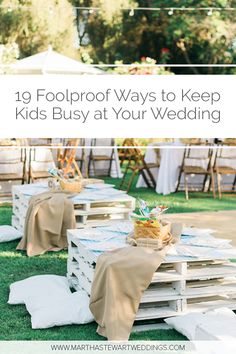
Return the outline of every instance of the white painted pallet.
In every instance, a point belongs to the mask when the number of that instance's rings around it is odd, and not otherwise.
[[[94,189],[87,189],[84,194],[79,194],[73,198],[75,216],[76,218],[76,227],[79,228],[103,226],[106,225],[108,220],[128,220],[130,212],[132,212],[135,208],[135,198],[128,195],[113,188],[104,188],[102,192]],[[35,184],[15,186],[12,187],[13,208],[12,225],[22,231],[22,226],[24,229],[24,223],[29,203],[31,196],[47,191],[48,191],[46,184],[39,183],[41,184]],[[91,197],[91,200],[85,199],[83,201],[83,195],[87,198]],[[96,197],[92,201],[94,194]]]
[[[154,274],[151,284],[142,297],[136,320],[142,320],[162,318],[178,315],[191,311],[198,311],[225,306],[236,310],[236,264],[229,262],[227,258],[217,259],[180,259],[171,262],[167,258]],[[90,296],[96,263],[98,255],[87,247],[84,241],[85,234],[80,230],[68,230],[67,236],[69,245],[68,252],[67,276],[72,286],[76,289],[84,289]],[[91,230],[91,235],[100,228],[87,230],[87,235]]]

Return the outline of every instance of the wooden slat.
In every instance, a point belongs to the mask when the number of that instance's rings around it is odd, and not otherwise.
[[[155,272],[152,279],[152,283],[159,283],[166,282],[177,281],[183,279],[183,277],[180,273],[179,275],[175,270],[173,270],[169,272],[158,272],[160,271]]]
[[[233,283],[227,284],[217,285],[198,287],[191,288],[187,285],[184,296],[182,297],[188,298],[192,298],[196,297],[198,298],[206,296],[219,295],[225,295],[236,294],[236,283],[231,282]]]
[[[88,250],[80,243],[78,239],[72,237],[71,244],[75,244],[78,248],[74,252],[78,253],[81,257],[87,260],[91,265],[97,261],[97,257],[94,254],[94,253]],[[71,246],[70,244],[69,246]]]
[[[154,323],[152,324],[145,324],[143,325],[139,324],[134,325],[132,329],[132,333],[136,333],[145,331],[156,330],[168,330],[172,327],[165,323]]]
[[[94,207],[110,206],[111,203],[129,203],[129,204],[133,209],[135,201],[135,200],[136,199],[126,194],[125,195],[121,194],[121,195],[114,197],[115,196],[111,197],[108,196],[107,199],[101,199],[92,201],[84,200],[72,200],[74,203],[76,209],[77,204],[78,206],[83,205],[89,205],[91,208]]]
[[[96,215],[113,214],[128,213],[132,210],[130,208],[122,207],[102,207],[100,208],[93,208],[87,211],[85,210],[76,210],[74,211],[75,215]]]
[[[93,280],[94,274],[95,269],[87,262],[81,257],[77,256],[79,255],[74,255],[73,259],[75,259],[78,264],[79,267],[84,274],[86,274],[86,277],[91,281]]]
[[[0,175],[0,181],[5,181],[18,180],[22,180],[23,176],[22,178],[22,175],[15,173],[4,174],[2,172]]]
[[[187,312],[204,312],[210,310],[226,307],[232,310],[236,310],[236,300],[234,299],[229,299],[225,298],[225,300],[222,296],[222,298],[217,298],[216,300],[206,301],[199,301],[196,303],[188,304],[187,308]]]
[[[166,301],[177,300],[181,299],[182,297],[176,290],[170,287],[160,287],[158,288],[152,289],[148,288],[143,295],[141,301],[141,303],[150,303]]]
[[[179,313],[176,311],[174,311],[174,310],[167,306],[168,307],[159,307],[141,308],[139,309],[135,320],[137,321],[151,319],[165,318],[168,317],[175,316]]]
[[[227,264],[216,265],[212,265],[208,267],[197,268],[190,268],[187,273],[186,278],[187,280],[200,279],[198,280],[205,279],[213,279],[222,277],[226,277],[232,275],[232,276],[236,276],[236,264],[231,263],[227,263]]]
[[[92,283],[88,281],[88,280],[85,276],[81,271],[80,269],[75,269],[74,267],[73,272],[73,274],[77,277],[79,286],[83,289],[90,295],[91,293],[91,289]]]

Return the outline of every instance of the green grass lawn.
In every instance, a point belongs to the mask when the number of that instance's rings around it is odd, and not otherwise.
[[[49,253],[42,256],[30,258],[26,257],[24,253],[15,250],[17,242],[6,243],[0,244],[0,267],[1,271],[0,280],[0,340],[102,340],[104,339],[96,334],[96,324],[66,326],[43,330],[31,330],[30,316],[23,305],[8,305],[7,302],[9,291],[9,285],[16,281],[21,280],[34,275],[45,274],[66,275],[66,266],[67,252]],[[208,194],[200,193],[192,193],[189,201],[185,201],[183,193],[179,193],[168,196],[163,196],[157,195],[154,191],[143,188],[136,190],[132,189],[130,194],[136,197],[140,197],[146,200],[151,204],[164,203],[170,207],[170,212],[179,212],[210,211],[236,209],[235,196],[225,195],[222,200],[210,198]],[[182,340],[186,338],[173,330],[156,330],[145,332],[135,333],[131,335],[131,340]],[[0,209],[0,225],[11,224],[11,207],[3,205]],[[118,186],[119,180],[116,179],[109,178],[105,180]]]
[[[236,193],[224,193],[222,199],[216,198],[215,200],[212,196],[212,193],[190,192],[189,195],[190,200],[186,200],[184,192],[173,193],[169,195],[164,196],[156,193],[153,189],[145,188],[135,188],[137,178],[136,178],[129,193],[136,198],[140,198],[145,200],[152,206],[159,204],[164,204],[169,206],[168,213],[182,213],[189,212],[208,211],[231,210],[236,210]],[[112,178],[108,177],[103,179],[108,183],[113,184],[118,188],[121,180],[117,178]]]

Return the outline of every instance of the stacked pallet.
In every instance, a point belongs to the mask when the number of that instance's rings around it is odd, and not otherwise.
[[[74,209],[76,220],[76,227],[79,228],[100,226],[105,225],[108,220],[125,220],[129,219],[129,215],[135,208],[135,199],[121,191],[115,189],[111,186],[104,184],[100,185],[94,185],[88,186],[80,193],[71,198],[74,204]],[[29,204],[30,198],[34,195],[45,192],[49,190],[45,183],[38,183],[36,184],[23,185],[17,186],[13,186],[12,190],[13,206],[12,226],[13,226],[23,233],[25,219]]]
[[[136,320],[141,320],[163,318],[177,315],[190,311],[201,311],[221,307],[227,307],[232,309],[236,309],[236,264],[229,262],[223,250],[222,252],[218,254],[218,259],[190,258],[182,256],[167,256],[164,262],[155,273],[149,287],[145,292],[142,298]],[[115,230],[116,225],[114,223],[112,227],[81,230],[68,230],[68,259],[67,276],[72,287],[77,290],[84,289],[90,296],[97,258],[102,253],[102,249],[108,250],[110,242],[111,248],[118,247],[125,247],[126,234]],[[125,227],[127,230],[127,222],[124,222]],[[118,229],[121,229],[120,222]],[[99,247],[99,238],[101,242]]]

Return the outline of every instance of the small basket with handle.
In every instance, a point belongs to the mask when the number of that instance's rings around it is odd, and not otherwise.
[[[59,182],[61,190],[64,190],[70,192],[76,193],[80,193],[82,191],[83,187],[83,179],[76,178],[74,179],[67,179],[69,180],[63,179],[59,179]]]

